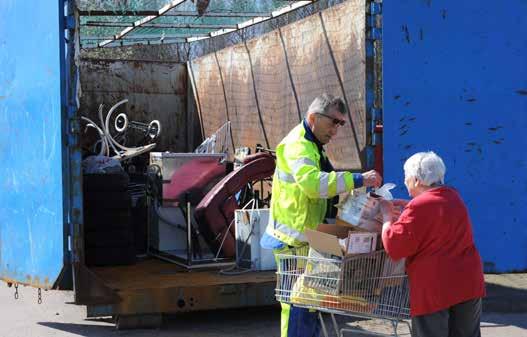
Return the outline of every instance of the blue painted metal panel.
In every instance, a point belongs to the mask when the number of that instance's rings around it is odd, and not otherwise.
[[[527,128],[527,25],[527,1],[513,0],[504,2],[485,0],[456,1],[452,0],[434,1],[401,0],[385,2],[383,7],[384,135],[384,159],[386,181],[393,181],[399,185],[397,196],[407,196],[404,186],[402,166],[406,158],[418,151],[434,150],[443,158],[447,167],[446,183],[459,189],[469,208],[474,228],[476,243],[482,255],[486,270],[500,272],[527,269],[527,167],[527,138],[524,133]]]
[[[370,11],[366,16],[366,39],[365,43],[366,59],[366,74],[365,92],[366,114],[369,124],[367,128],[368,137],[370,140],[366,146],[365,150],[366,158],[366,170],[374,169],[375,165],[375,149],[373,145],[376,144],[372,138],[376,136],[374,130],[376,121],[374,116],[375,112],[375,101],[376,97],[375,84],[375,78],[376,74],[375,69],[375,65],[376,51],[374,46],[375,40],[380,40],[381,35],[374,33],[379,31],[376,25],[376,18],[379,13],[380,15],[380,4],[369,2]]]
[[[63,158],[61,86],[61,60],[64,54],[62,33],[60,29],[63,16],[58,0],[33,1],[1,0],[0,5],[0,183],[1,188],[0,199],[0,277],[7,281],[28,284],[49,289],[58,277],[63,265],[64,248],[63,237],[64,207],[63,202],[63,179],[62,170]]]

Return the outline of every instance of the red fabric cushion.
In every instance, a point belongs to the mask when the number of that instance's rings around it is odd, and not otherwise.
[[[184,201],[187,194],[192,205],[196,205],[210,189],[211,182],[215,182],[225,175],[225,165],[220,164],[217,158],[198,158],[188,162],[175,171],[171,178],[171,182],[163,187],[163,199],[174,199],[176,204]]]
[[[233,257],[235,254],[235,227],[233,225],[227,234],[227,228],[234,217],[234,210],[232,207],[238,208],[233,196],[240,191],[247,183],[267,178],[273,175],[275,167],[275,163],[274,158],[270,155],[265,153],[261,154],[252,156],[249,162],[236,171],[232,172],[225,177],[211,190],[207,194],[197,206],[195,212],[195,217],[199,225],[200,231],[211,248],[215,253],[219,248],[222,241],[223,241],[222,251],[225,257]]]

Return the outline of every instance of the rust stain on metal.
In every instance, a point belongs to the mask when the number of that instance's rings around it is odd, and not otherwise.
[[[144,69],[144,63],[142,62],[133,62],[132,64],[135,69]]]
[[[188,79],[187,73],[183,71],[179,71],[177,74],[177,78],[176,85],[175,89],[182,93],[186,92],[188,88],[187,87],[187,77]]]
[[[184,287],[151,288],[139,290],[127,290],[118,292],[123,301],[115,305],[115,314],[133,314],[153,312],[168,313],[185,312],[203,310],[270,305],[275,303],[274,294],[275,282],[268,282],[256,284],[212,285],[207,287],[193,286],[188,285]]]
[[[81,98],[80,114],[96,121],[99,104],[103,103],[105,107],[104,111],[105,115],[111,105],[124,98],[128,98],[130,102],[117,112],[125,112],[130,120],[148,123],[152,120],[156,119],[160,121],[163,129],[161,136],[156,140],[157,146],[156,150],[168,150],[177,152],[186,150],[186,140],[179,136],[185,134],[186,126],[184,122],[186,107],[187,88],[186,83],[186,65],[172,62],[158,62],[115,60],[86,59],[81,62],[81,80],[84,94]],[[84,145],[90,146],[98,139],[96,134],[86,133],[81,136]],[[131,143],[142,141],[141,135],[132,131],[128,138]]]
[[[0,279],[8,284],[16,284],[38,288],[41,288],[47,290],[51,290],[52,286],[47,278],[45,279],[44,283],[40,283],[40,281],[39,277],[34,277],[34,278],[30,275],[26,275],[26,280],[24,281],[19,280],[7,277],[1,277]]]
[[[80,209],[78,208],[73,208],[72,214],[74,218],[76,218],[80,217],[81,213]]]

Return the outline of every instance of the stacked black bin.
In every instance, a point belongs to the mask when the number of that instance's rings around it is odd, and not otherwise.
[[[129,177],[123,172],[122,174],[90,174],[84,176],[84,227],[85,249],[85,261],[88,266],[102,266],[127,265],[135,263],[136,257],[131,212],[131,198],[128,189]]]

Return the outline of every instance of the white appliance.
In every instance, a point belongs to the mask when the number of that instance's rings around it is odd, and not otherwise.
[[[260,246],[260,239],[265,232],[269,217],[269,209],[249,209],[245,210],[235,210],[236,241],[236,254],[237,266],[257,271],[276,270],[276,262],[272,250],[264,249]]]

